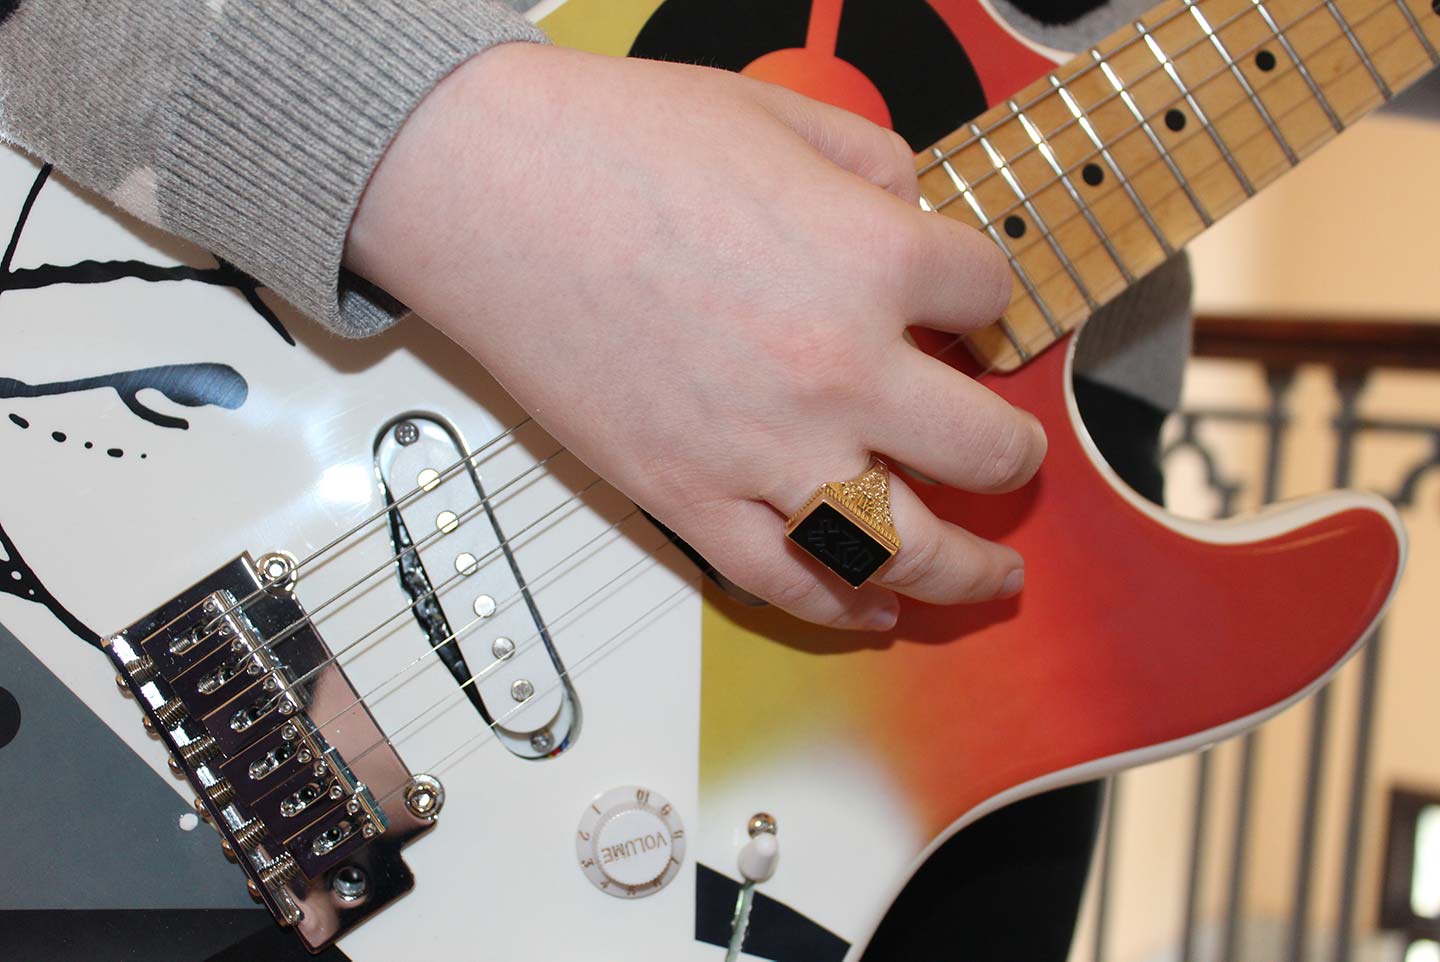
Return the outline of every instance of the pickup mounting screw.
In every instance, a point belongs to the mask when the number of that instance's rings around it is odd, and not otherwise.
[[[407,446],[412,444],[419,440],[420,434],[419,428],[412,422],[408,421],[403,421],[394,428],[394,437],[397,442],[402,445]]]
[[[553,737],[549,731],[540,731],[532,735],[530,741],[531,746],[534,751],[542,753],[548,753],[553,746],[554,742]]]
[[[211,822],[211,816],[202,799],[198,796],[193,799],[193,807],[197,815],[203,820],[207,822]]]
[[[519,679],[512,683],[510,691],[513,699],[517,702],[525,702],[534,695],[534,684],[527,679]]]
[[[222,839],[221,844],[222,853],[226,859],[232,862],[238,862],[238,857],[232,845],[226,840]]]
[[[332,890],[343,902],[355,902],[365,897],[368,893],[369,884],[368,877],[361,867],[354,865],[346,865],[337,870],[332,878],[331,884]]]
[[[263,903],[263,897],[257,883],[252,879],[247,879],[247,889],[252,899],[258,903]]]
[[[443,807],[445,796],[443,785],[436,777],[426,774],[414,775],[404,790],[404,803],[408,811],[416,817],[428,820],[434,819]]]
[[[178,761],[172,756],[167,759],[168,765],[173,774],[178,777],[185,777],[185,774]]]
[[[127,697],[131,697],[132,693],[123,674],[117,673],[115,677],[116,684],[121,694]]]
[[[256,569],[264,588],[272,592],[281,593],[290,593],[298,580],[298,561],[287,552],[275,551],[264,555],[256,561]]]

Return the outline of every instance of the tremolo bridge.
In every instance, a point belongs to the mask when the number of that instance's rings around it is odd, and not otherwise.
[[[293,926],[311,951],[318,951],[414,886],[399,850],[432,825],[442,798],[438,782],[410,775],[291,593],[286,558],[267,556],[262,576],[249,556],[240,557],[104,643],[119,672],[117,682],[143,706],[145,727],[167,744],[172,769],[192,784],[197,810],[221,832],[223,849],[245,870],[251,894],[268,907],[282,925]]]

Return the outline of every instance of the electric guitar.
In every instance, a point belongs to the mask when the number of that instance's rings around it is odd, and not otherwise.
[[[545,435],[473,362],[418,320],[358,344],[324,336],[227,265],[102,210],[17,153],[0,155],[0,188],[14,231],[0,268],[0,618],[29,651],[7,654],[13,672],[37,660],[142,760],[218,830],[238,897],[245,889],[306,948],[364,961],[480,952],[488,959],[721,959],[727,950],[780,960],[857,960],[888,905],[929,851],[978,817],[1022,796],[1204,746],[1252,727],[1319,687],[1356,649],[1385,610],[1404,562],[1404,537],[1394,509],[1374,496],[1335,492],[1220,525],[1180,520],[1141,500],[1104,465],[1078,416],[1068,377],[1076,327],[1199,232],[1437,63],[1440,18],[1427,0],[1171,0],[1072,60],[1020,38],[980,0],[737,4],[706,0],[572,1],[548,5],[544,24],[558,42],[731,66],[853,108],[927,146],[916,158],[926,207],[985,230],[1013,263],[1016,295],[1006,318],[960,343],[923,333],[927,346],[1045,422],[1051,450],[1036,480],[1012,495],[978,497],[930,486],[922,494],[938,514],[1025,553],[1028,583],[1020,598],[955,609],[908,603],[894,632],[878,638],[833,634],[730,598],[629,504]],[[200,893],[211,868],[155,857],[175,840],[107,828],[125,869],[90,867],[99,847],[65,848],[75,827],[37,819],[21,750],[79,759],[88,739],[51,742],[26,721],[0,750],[0,833],[55,838],[0,886],[10,908],[143,900],[172,873]],[[139,793],[86,781],[100,826]],[[95,775],[78,762],[39,775],[47,787]],[[754,901],[752,924],[731,923],[737,898]]]

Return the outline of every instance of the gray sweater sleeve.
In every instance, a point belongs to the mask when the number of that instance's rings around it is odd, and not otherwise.
[[[255,277],[306,313],[347,337],[374,333],[389,324],[403,307],[339,267],[347,231],[365,186],[388,144],[419,100],[449,71],[477,52],[500,42],[545,39],[520,13],[491,0],[22,0],[0,4],[0,134],[142,219],[190,239]]]

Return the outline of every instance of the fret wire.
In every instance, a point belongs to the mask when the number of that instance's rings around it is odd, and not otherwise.
[[[1261,15],[1295,66],[1337,133],[1343,132],[1344,126],[1338,115],[1312,76],[1304,60],[1292,46],[1283,29],[1278,26],[1262,0],[1252,0],[1253,6]],[[1406,0],[1397,0],[1403,4]],[[1296,23],[1303,18],[1297,18]]]
[[[1103,244],[1127,285],[1134,283],[1135,278],[1114,247],[1107,233],[1098,222],[1090,208],[1056,160],[1053,151],[1048,143],[1044,141],[1038,129],[1022,111],[1011,100],[1011,105],[1022,125],[1037,147],[1042,157],[1046,160],[1089,225]]]
[[[1403,29],[1398,33],[1392,35],[1379,49],[1383,50],[1400,38],[1404,36],[1408,36],[1408,30]],[[1254,142],[1258,137],[1267,136],[1263,131],[1254,135],[1240,142],[1237,146],[1242,147],[1246,146]],[[1219,166],[1223,165],[1223,159],[1208,166],[1199,172],[1202,174],[1215,169]],[[1298,105],[1280,116],[1283,118],[1292,115],[1302,107]],[[1339,75],[1342,77],[1352,72],[1362,70],[1362,66],[1357,64],[1356,66],[1352,67],[1344,74]],[[1055,277],[1061,276],[1057,273],[1045,278],[1040,279],[1039,283],[1043,284]],[[1152,161],[1141,169],[1146,169],[1159,161]],[[1258,45],[1251,50],[1246,52],[1248,53],[1259,48]],[[1220,115],[1221,117],[1228,116],[1228,111],[1224,114]],[[1337,41],[1341,39],[1338,36],[1334,39]],[[1375,11],[1372,16],[1380,11]]]
[[[1141,21],[1135,21],[1134,26],[1144,39],[1147,46],[1180,92],[1183,98],[1188,104],[1233,172],[1247,196],[1253,196],[1256,192],[1248,177],[1232,155],[1228,147],[1213,126],[1198,102],[1180,76],[1176,67]]]
[[[1255,107],[1284,153],[1291,167],[1298,165],[1299,159],[1281,132],[1277,127],[1263,101],[1259,98],[1244,74],[1230,55],[1226,46],[1218,35],[1211,27],[1195,0],[1182,0],[1213,44],[1218,53]]]
[[[1049,80],[1064,101],[1068,104],[1074,117],[1060,126],[1053,133],[1063,132],[1072,123],[1080,123],[1090,136],[1103,149],[1118,144],[1123,138],[1137,131],[1145,130],[1144,121],[1155,119],[1163,115],[1161,110],[1152,115],[1142,115],[1134,104],[1133,98],[1129,98],[1122,84],[1109,71],[1108,64],[1102,63],[1102,68],[1112,85],[1116,87],[1123,102],[1128,102],[1132,112],[1141,122],[1123,130],[1108,142],[1099,141],[1090,124],[1075,100],[1053,75]],[[1290,22],[1287,27],[1292,28],[1308,17],[1321,12],[1321,8],[1318,4]],[[1197,87],[1202,87],[1223,75],[1227,71],[1221,70],[1212,73],[1201,79]],[[935,210],[940,210],[962,197],[962,193],[956,193],[935,205]],[[996,176],[997,172],[992,170],[977,178],[975,182],[969,185],[971,189],[982,184],[992,176]],[[931,148],[931,153],[939,159],[935,163],[942,163],[947,160],[949,155],[938,147]],[[1264,46],[1264,40],[1242,52],[1245,57],[1252,54]],[[1032,144],[1018,152],[1011,162],[1022,158],[1036,146]],[[996,217],[1002,217],[1015,211],[1018,205],[1013,204],[997,213]],[[1080,168],[1091,157],[1087,157],[1067,169],[1067,173],[1072,173]],[[1156,143],[1156,148],[1161,160],[1167,160],[1167,155],[1162,144]],[[1185,179],[1175,171],[1175,167],[1169,167],[1183,186],[1187,185]],[[985,229],[997,221],[986,220],[980,226]],[[1382,11],[1378,9],[1366,15],[1366,20]],[[1092,57],[1102,60],[1097,51],[1091,50]],[[1298,69],[1303,68],[1303,63],[1297,59],[1294,63]],[[1338,34],[1333,40],[1327,41],[1327,45],[1342,39]],[[1197,206],[1197,211],[1204,217],[1204,210]],[[1156,140],[1152,131],[1145,131],[1151,134],[1152,143]],[[1276,33],[1270,39],[1279,38],[1282,34]],[[1051,185],[1047,184],[1039,188],[1042,190]],[[1161,69],[1157,66],[1152,73]],[[1140,169],[1148,169],[1148,164]],[[1274,22],[1267,17],[1267,22]]]
[[[1015,257],[1013,252],[984,212],[978,200],[951,163],[949,157],[940,157],[942,167],[978,218],[983,227],[1004,253],[1052,332],[1058,337],[1063,331],[1057,324],[1048,306],[1031,280],[1028,273]],[[937,154],[941,153],[938,148],[933,148]]]
[[[1440,56],[1424,31],[1421,25],[1416,19],[1405,0],[1394,0],[1419,40],[1433,64],[1440,65]]]
[[[1275,34],[1275,38],[1284,46],[1294,62],[1302,68],[1302,74],[1325,110],[1333,118],[1337,130],[1344,130],[1342,125],[1311,79],[1302,59],[1295,53],[1283,31],[1278,27],[1261,0],[1252,0]],[[931,148],[932,159],[917,169],[917,176],[922,176],[939,166],[940,159],[950,158],[967,147],[976,145],[974,136],[944,151]],[[1121,85],[1086,110],[1092,112],[1116,99],[1123,99],[1124,85]],[[1322,10],[1322,5],[1318,3],[1302,13],[1286,25],[1285,29],[1294,28],[1306,19]],[[1216,29],[1221,30],[1239,21],[1250,10],[1246,9],[1233,14],[1220,23]],[[1182,56],[1205,43],[1205,38],[1200,38],[1183,46],[1176,51],[1176,56]],[[1012,116],[1008,115],[983,128],[984,133],[992,133],[1011,120]],[[1048,90],[1039,94],[1023,105],[1025,109],[1036,106],[1054,92]],[[1120,43],[1114,52],[1119,53],[1143,39],[1138,35]],[[1135,78],[1137,83],[1157,74],[1162,68],[1158,65],[1145,71]],[[1071,81],[1087,74],[1101,65],[1098,61],[1088,65],[1075,73]],[[1185,13],[1184,9],[1157,22],[1157,27],[1167,24]],[[1076,120],[1072,119],[1049,133],[1050,138],[1063,132]],[[997,172],[991,171],[978,178],[972,186],[979,187]],[[1012,158],[1012,162],[1020,159],[1034,147],[1031,145]],[[1107,72],[1107,78],[1114,87],[1117,82]],[[1053,85],[1058,82],[1052,74],[1048,78]],[[1217,75],[1212,74],[1205,82]]]
[[[978,127],[971,123],[970,128],[977,136],[980,144],[993,164],[1031,217],[1041,234],[1068,274],[1089,308],[1093,311],[1098,309],[1098,305],[1064,250],[1051,233],[1043,218],[1033,204],[1007,164],[985,136],[978,133]]]
[[[958,344],[968,339],[966,335],[961,335],[956,337],[945,346],[936,352],[935,356],[939,357],[951,350]],[[1378,50],[1383,51],[1401,37],[1409,34],[1408,30],[1402,30],[1381,44]],[[1043,336],[1038,336],[1027,343],[1033,347],[1039,348],[1044,346],[1049,343],[1053,343],[1053,339],[1048,340]],[[984,365],[981,374],[995,369],[997,365],[992,361],[987,362],[983,357],[980,359]],[[1340,79],[1357,70],[1362,68],[1357,65],[1340,74],[1336,79]],[[1263,134],[1257,134],[1241,142],[1238,146],[1243,147],[1254,141],[1256,137],[1263,136]],[[1297,106],[1279,116],[1282,119],[1292,115],[1302,107]],[[1245,52],[1246,55],[1252,53],[1261,48],[1262,45],[1257,44]],[[1147,169],[1160,161],[1157,159],[1146,164],[1143,169]],[[1200,173],[1216,168],[1217,164],[1212,164]],[[1302,146],[1302,150],[1307,147],[1318,142],[1312,141]],[[1367,18],[1378,13],[1378,10],[1367,15]],[[1051,278],[1044,278],[1041,283],[1043,283]],[[1175,192],[1171,190],[1171,195]],[[1326,136],[1324,139],[1330,139]]]
[[[976,144],[976,139],[972,139],[959,143],[947,150],[935,154],[936,158],[929,161],[922,167],[918,169],[917,174],[922,176],[939,166],[939,160],[950,157],[967,147]],[[1185,15],[1185,10],[1181,9],[1167,15],[1156,23],[1156,28],[1164,26],[1176,19]],[[995,121],[983,129],[983,133],[987,135],[993,133],[1011,119],[1013,115]],[[1139,42],[1139,38],[1135,37],[1121,42],[1112,53],[1118,54]],[[1022,109],[1029,109],[1038,105],[1050,92],[1043,92],[1024,104]],[[1093,63],[1082,68],[1068,80],[1072,82],[1097,68]],[[1219,25],[1221,29],[1235,22],[1243,15],[1243,11],[1229,17]],[[1177,55],[1187,52],[1203,41],[1197,41],[1177,51]],[[1312,10],[1305,13],[1300,19],[1319,9],[1318,5]],[[1101,106],[1111,98],[1107,98],[1094,106]],[[1136,79],[1144,79],[1148,73]],[[1052,75],[1049,79],[1054,83],[1055,79]]]
[[[1213,225],[1214,219],[1195,194],[1188,181],[1181,172],[1163,143],[1154,131],[1145,115],[1141,112],[1133,99],[1098,50],[1092,48],[1090,53],[1118,94],[1122,102],[1130,111],[1174,177],[1184,190],[1188,198],[1206,227]]]
[[[1368,54],[1353,32],[1350,25],[1337,8],[1332,0],[1323,0],[1324,5],[1339,25],[1377,86],[1384,100],[1389,100],[1394,97],[1388,85],[1377,71]]]
[[[1125,192],[1158,242],[1166,258],[1173,256],[1174,251],[1149,210],[1136,193],[1129,179],[1112,156],[1108,148],[1097,135],[1088,117],[1084,116],[1075,100],[1057,78],[1051,75],[1048,79],[1056,92],[1114,174]]]

